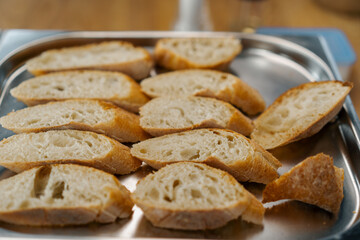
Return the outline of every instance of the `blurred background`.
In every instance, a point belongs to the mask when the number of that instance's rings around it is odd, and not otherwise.
[[[296,0],[290,1],[278,0],[164,0],[37,0],[0,0],[0,29],[50,29],[73,30],[107,30],[112,31],[135,30],[201,30],[224,31],[239,31],[252,32],[261,27],[312,28],[335,28],[340,30],[344,33],[356,55],[360,57],[360,0],[343,0],[339,1],[327,0]],[[356,83],[351,95],[351,97],[359,115],[360,112],[360,60],[349,67],[349,73],[346,80]]]

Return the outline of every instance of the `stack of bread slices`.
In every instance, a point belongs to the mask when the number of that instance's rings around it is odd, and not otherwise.
[[[174,229],[201,230],[218,228],[237,218],[256,224],[263,224],[265,209],[261,202],[238,182],[254,182],[267,185],[264,191],[264,202],[274,201],[285,198],[303,201],[337,214],[343,197],[344,170],[334,167],[331,156],[320,154],[304,161],[279,178],[278,169],[282,164],[266,149],[272,149],[315,134],[340,111],[343,101],[351,89],[351,84],[335,81],[308,83],[287,91],[265,110],[266,104],[260,93],[244,81],[226,71],[233,60],[241,51],[240,40],[232,38],[191,38],[185,39],[162,39],[157,42],[153,57],[143,48],[121,41],[110,41],[46,51],[26,62],[27,71],[35,75],[11,90],[12,96],[29,106],[0,117],[0,125],[17,133],[0,141],[0,165],[18,174],[0,182],[0,191],[3,195],[0,205],[0,220],[15,224],[45,226],[86,224],[92,222],[108,223],[131,215],[134,204],[141,208],[145,216],[154,226]],[[130,174],[136,171],[144,163],[157,170],[139,181],[135,191],[131,193],[112,174]],[[305,184],[319,179],[323,184],[314,189],[308,184],[300,197],[294,190]],[[166,73],[148,77],[154,65],[170,70]],[[328,175],[322,178],[314,172],[314,168],[327,170]],[[308,176],[296,177],[299,171],[309,171]]]

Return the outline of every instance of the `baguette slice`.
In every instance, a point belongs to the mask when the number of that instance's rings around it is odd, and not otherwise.
[[[341,109],[346,96],[350,91],[353,85],[349,82],[331,81],[326,81],[322,82],[314,82],[303,84],[289,90],[276,99],[273,104],[254,121],[255,128],[250,137],[266,149],[272,149],[311,136],[320,131],[322,127],[332,119]]]
[[[113,105],[105,102],[93,100],[69,100],[65,101],[53,102],[26,108],[18,110],[0,118],[0,123],[4,128],[12,130],[16,133],[35,132],[47,131],[54,129],[71,129],[91,131],[104,134],[108,136],[116,139],[121,142],[135,142],[147,139],[148,135],[143,131],[139,125],[139,117]]]
[[[343,192],[344,170],[333,165],[333,159],[329,156],[321,153],[306,159],[294,167],[289,171],[273,182],[268,184],[263,191],[263,203],[286,199],[292,199],[315,205],[332,213],[337,214],[339,211],[343,197],[344,197]]]
[[[180,97],[187,96],[199,96],[216,98],[230,103],[241,109],[246,113],[252,115],[264,111],[266,105],[264,100],[258,91],[253,88],[233,75],[212,70],[181,70],[162,74],[146,79],[141,82],[141,87],[146,94],[151,97],[170,96],[176,96]]]
[[[154,168],[158,169],[172,163],[184,161],[188,161],[204,163],[214,167],[219,168],[230,173],[239,181],[248,181],[262,183],[266,184],[278,178],[277,170],[282,164],[268,152],[258,145],[240,134],[229,130],[217,129],[198,129],[179,133],[171,134],[155,138],[149,139],[133,145],[131,149],[131,154],[135,157],[140,159]]]
[[[199,128],[223,128],[233,130],[247,136],[252,132],[253,128],[252,121],[235,108],[230,104],[216,99],[201,97],[192,97],[194,96],[180,98],[167,96],[153,99],[140,108],[140,126],[149,133],[154,136],[158,136]]]
[[[142,93],[139,85],[132,79],[125,74],[113,72],[84,70],[86,71],[70,71],[47,74],[27,80],[15,88],[11,90],[11,95],[29,106],[46,103],[52,101],[72,99],[91,99],[107,101],[117,105],[131,112],[138,112],[140,106],[144,105],[149,99]]]
[[[241,51],[241,45],[239,40],[234,38],[184,38],[182,39],[162,39],[158,41],[155,47],[155,55],[156,63],[161,66],[173,70],[186,69],[190,69],[194,68],[199,69],[209,69],[226,70],[231,62]]]
[[[50,226],[79,225],[94,222],[106,223],[113,222],[118,218],[125,218],[131,216],[133,204],[130,197],[130,192],[112,175],[96,169],[88,167],[70,164],[61,164],[59,165],[51,165],[33,168],[7,179],[0,181],[0,191],[2,194],[0,201],[0,220],[10,223],[22,225],[39,226]]]
[[[154,226],[166,228],[193,230],[215,229],[224,225],[231,220],[237,219],[241,214],[245,220],[258,224],[262,224],[265,209],[259,201],[230,175],[222,171],[203,164],[187,162],[182,162],[169,165],[152,174],[150,174],[138,182],[136,189],[132,194],[131,197],[135,204],[143,210],[145,216]]]
[[[82,70],[87,69],[117,71],[122,72],[138,80],[147,77],[153,65],[153,63],[150,55],[144,48],[138,47],[134,47],[130,42],[116,41],[107,41],[109,42],[94,43],[81,46],[70,47],[58,49],[47,50],[38,56],[31,59],[25,64],[28,71],[35,75],[39,75],[51,72],[69,70]]]
[[[141,161],[131,156],[129,148],[110,138],[100,134],[85,131],[69,130],[52,130],[52,131],[36,133],[25,133],[12,136],[0,142],[0,165],[5,167],[15,172],[20,172],[38,166],[59,163],[75,163],[81,165],[85,165],[97,168],[113,174],[127,174],[136,170],[141,166]]]

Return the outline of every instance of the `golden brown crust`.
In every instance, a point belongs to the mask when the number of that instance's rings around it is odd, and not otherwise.
[[[36,76],[54,72],[72,70],[95,70],[114,71],[118,71],[124,73],[137,80],[143,79],[149,75],[150,71],[153,66],[153,61],[149,53],[144,49],[140,47],[133,48],[144,53],[145,57],[142,59],[119,63],[109,64],[104,65],[102,64],[91,66],[57,69],[42,69],[32,68],[31,65],[27,64],[27,70]],[[100,43],[87,44],[83,46],[73,47],[71,48],[76,50],[80,49],[85,51],[91,48],[100,44],[107,44],[112,42],[104,42]],[[70,48],[64,48],[60,49],[47,50],[49,51],[46,51],[53,54],[60,53],[65,50],[67,50]],[[121,45],[125,45],[133,47],[132,43],[120,41],[111,41],[116,42]],[[31,61],[36,60],[36,57],[30,60]]]
[[[215,63],[205,65],[196,63],[177,54],[170,49],[162,47],[162,42],[172,41],[169,39],[161,39],[156,43],[154,54],[156,63],[161,66],[172,70],[189,69],[213,69],[223,71],[227,70],[232,60],[239,54],[241,50],[241,45],[237,51],[236,51],[230,56],[225,59],[220,60]]]
[[[268,184],[264,190],[263,195],[263,203],[275,201],[283,199],[292,199],[315,205],[337,215],[343,198],[343,184],[344,170],[333,166],[333,159],[329,156],[321,153],[306,159],[294,167],[289,171],[276,180]]]

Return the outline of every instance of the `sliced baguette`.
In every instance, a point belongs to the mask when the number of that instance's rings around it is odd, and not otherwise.
[[[74,163],[94,167],[108,172],[114,174],[127,174],[136,170],[141,166],[141,161],[131,156],[129,148],[114,140],[103,135],[92,132],[73,130],[54,130],[46,132],[17,134],[2,140],[0,143],[0,165],[5,167],[15,172],[20,172],[37,166],[60,163]]]
[[[145,216],[154,226],[167,228],[193,230],[215,229],[224,225],[231,220],[237,219],[241,214],[245,220],[258,224],[262,224],[265,209],[259,201],[230,175],[222,171],[203,164],[187,162],[182,162],[169,165],[152,174],[150,174],[138,182],[136,189],[132,194],[131,197],[135,204],[143,210]]]
[[[199,97],[195,97],[191,96],[182,98],[178,97],[167,96],[153,99],[140,108],[140,124],[143,129],[154,136],[159,136],[171,133],[174,133],[197,128],[210,128],[208,127],[230,129],[247,136],[252,132],[253,128],[252,121],[230,104],[222,101],[211,98]]]
[[[39,75],[51,72],[69,70],[82,70],[87,69],[117,71],[122,72],[138,80],[147,77],[153,65],[153,63],[150,55],[144,48],[138,47],[134,47],[131,43],[122,41],[107,41],[109,42],[94,43],[81,46],[69,47],[65,48],[48,50],[42,53],[38,56],[31,59],[25,64],[28,71],[35,75]]]
[[[263,203],[286,199],[292,199],[315,205],[332,213],[337,214],[339,211],[343,197],[344,197],[343,192],[344,170],[333,165],[333,159],[329,156],[321,153],[306,159],[294,167],[289,171],[273,182],[269,183],[265,188],[263,192]]]
[[[266,184],[278,178],[277,170],[282,164],[268,152],[258,145],[240,134],[229,130],[217,129],[198,129],[179,133],[171,134],[155,138],[149,139],[133,145],[131,149],[131,154],[135,157],[140,159],[154,168],[158,169],[172,163],[184,161],[188,161],[204,163],[214,167],[219,168],[230,173],[239,181],[248,181],[262,183]]]
[[[34,106],[18,110],[0,118],[0,123],[4,128],[12,130],[16,133],[35,132],[46,131],[54,129],[71,129],[91,131],[104,134],[108,136],[116,139],[122,142],[135,142],[147,139],[148,135],[143,131],[139,125],[139,117],[132,113],[126,111],[112,104],[100,101],[92,100],[69,100],[65,101],[51,102],[46,104]]]
[[[59,165],[49,165],[30,169],[7,179],[0,181],[0,191],[2,194],[0,201],[0,220],[10,223],[22,225],[41,226],[50,226],[79,225],[94,222],[106,223],[113,222],[118,218],[125,218],[131,216],[133,204],[130,198],[130,192],[112,175],[96,169],[88,167],[70,164],[61,164]]]
[[[196,96],[211,97],[231,103],[242,110],[246,113],[252,115],[264,111],[266,105],[264,100],[258,91],[253,88],[235,76],[230,74],[211,70],[181,70],[162,74],[146,79],[141,82],[141,88],[149,97],[172,96],[176,96],[180,97],[187,96]]]
[[[11,95],[29,106],[46,103],[52,101],[72,99],[90,99],[101,100],[113,103],[131,112],[138,112],[140,106],[144,105],[149,100],[148,97],[143,94],[139,85],[132,79],[125,74],[113,72],[84,70],[86,71],[71,71],[52,73],[33,78],[21,83],[21,84],[11,90]]]
[[[316,133],[340,111],[345,98],[352,88],[352,83],[348,82],[332,81],[325,81],[321,82],[313,82],[300,85],[287,91],[274,101],[274,103],[254,121],[255,128],[250,137],[266,149],[272,149],[310,136]]]
[[[162,39],[157,42],[154,53],[157,64],[163,67],[174,70],[185,69],[190,69],[194,68],[199,69],[209,69],[226,70],[231,62],[241,51],[241,45],[239,40],[234,38],[184,38],[180,39]]]

